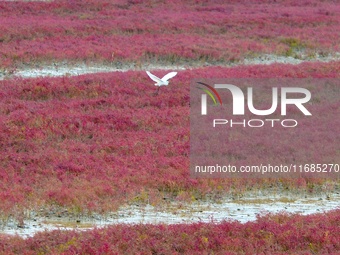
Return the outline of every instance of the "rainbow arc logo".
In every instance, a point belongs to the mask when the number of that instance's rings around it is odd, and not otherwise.
[[[216,89],[209,85],[202,82],[197,82],[197,83],[202,85],[208,88],[208,89],[203,88],[199,87],[197,87],[197,88],[202,90],[210,96],[210,97],[213,101],[216,106],[217,104],[217,102],[214,96],[214,94],[217,98],[221,106],[222,106],[222,101],[220,96],[216,90]],[[209,89],[211,90],[208,90]]]

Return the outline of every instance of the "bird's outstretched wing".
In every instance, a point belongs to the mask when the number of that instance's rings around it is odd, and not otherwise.
[[[165,81],[166,81],[172,78],[177,75],[177,72],[171,72],[167,74],[160,80]]]
[[[146,71],[146,72],[150,78],[154,81],[158,83],[163,83],[163,81],[159,78],[156,76],[152,74],[148,71]]]

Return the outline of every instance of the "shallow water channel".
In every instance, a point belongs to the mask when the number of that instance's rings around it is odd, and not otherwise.
[[[14,221],[7,224],[0,232],[7,234],[18,235],[24,237],[32,236],[36,233],[41,231],[58,229],[67,230],[75,229],[79,230],[83,230],[115,224],[133,224],[144,223],[157,224],[161,223],[168,224],[184,223],[203,222],[218,222],[232,220],[236,220],[243,223],[256,220],[257,214],[282,212],[303,214],[304,215],[316,213],[320,213],[336,209],[340,209],[340,195],[338,191],[330,194],[316,195],[283,196],[278,194],[274,196],[249,196],[238,199],[226,199],[222,200],[217,203],[207,202],[196,202],[189,204],[177,202],[169,202],[169,204],[155,207],[150,205],[131,205],[120,208],[117,212],[111,213],[104,217],[99,215],[94,215],[90,217],[71,218],[63,217],[34,217],[34,213],[32,213],[31,219],[25,221],[25,225],[18,227]]]

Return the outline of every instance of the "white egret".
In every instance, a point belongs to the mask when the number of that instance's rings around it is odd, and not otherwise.
[[[156,86],[158,86],[158,88],[156,92],[157,95],[160,87],[161,86],[167,86],[169,83],[169,79],[170,79],[177,75],[177,72],[171,72],[167,74],[162,78],[160,78],[154,75],[148,71],[146,71],[146,72],[151,79],[156,82],[155,85]]]

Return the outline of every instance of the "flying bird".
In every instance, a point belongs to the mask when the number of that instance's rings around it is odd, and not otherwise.
[[[162,78],[161,79],[158,77],[154,75],[148,71],[146,71],[146,72],[151,79],[156,82],[155,85],[156,86],[158,86],[158,88],[156,92],[157,95],[160,87],[161,86],[167,86],[169,83],[169,79],[170,79],[177,75],[177,72],[171,72],[167,74]]]

